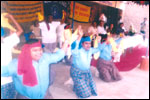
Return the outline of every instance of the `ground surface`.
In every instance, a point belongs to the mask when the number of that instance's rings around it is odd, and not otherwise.
[[[117,82],[108,83],[104,82],[94,75],[94,70],[92,71],[93,73],[93,77],[97,87],[98,96],[92,96],[86,99],[91,99],[89,98],[96,99],[148,99],[149,97],[149,71],[144,71],[139,69],[139,66],[136,66],[138,67],[130,71],[126,72],[120,72],[120,73],[123,78],[121,81]],[[51,86],[50,90],[52,95],[54,99],[77,99],[77,97],[75,94],[72,90],[72,85],[64,85],[64,82],[68,80],[70,76],[69,72],[70,68],[71,67],[63,63],[58,63],[60,64],[56,64],[52,65],[52,71],[53,69],[56,73],[56,77],[53,85]]]

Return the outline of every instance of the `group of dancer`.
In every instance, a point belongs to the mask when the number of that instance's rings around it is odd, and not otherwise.
[[[65,30],[63,36],[64,41],[59,44],[59,49],[55,52],[50,53],[48,52],[43,52],[43,48],[45,51],[50,47],[46,45],[46,41],[44,45],[44,49],[40,40],[38,39],[29,39],[23,46],[20,54],[17,59],[12,59],[12,55],[11,51],[14,46],[20,41],[19,38],[20,34],[24,32],[23,31],[20,26],[15,20],[12,15],[6,13],[6,16],[12,20],[16,26],[17,29],[13,28],[15,30],[9,29],[11,31],[5,37],[2,26],[1,29],[1,43],[2,47],[1,51],[2,57],[1,55],[2,60],[1,69],[1,98],[12,98],[17,92],[16,99],[42,99],[44,98],[49,99],[53,98],[49,90],[51,83],[50,77],[51,73],[49,70],[50,64],[56,63],[60,61],[65,57],[67,52],[70,51],[70,55],[72,59],[70,71],[70,75],[73,81],[73,90],[79,98],[86,98],[92,96],[92,95],[97,96],[96,85],[93,79],[91,69],[90,70],[91,65],[91,61],[94,54],[99,52],[98,60],[97,69],[99,73],[99,78],[106,82],[112,82],[121,80],[122,78],[120,75],[118,70],[114,64],[112,58],[112,52],[118,52],[118,45],[121,39],[117,41],[114,41],[111,34],[95,34],[91,37],[84,32],[80,25],[73,34],[70,34],[69,27],[68,25],[63,25]],[[47,26],[43,24],[39,27],[44,27],[45,31],[49,31],[48,24]],[[95,37],[94,42],[97,41],[97,47],[92,46],[93,36]],[[11,77],[11,81],[7,82],[6,78]],[[54,27],[49,27],[52,28]],[[55,44],[50,44],[53,45]]]

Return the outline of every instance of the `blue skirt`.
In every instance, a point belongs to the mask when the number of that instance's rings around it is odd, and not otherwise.
[[[79,98],[86,98],[91,96],[92,95],[97,96],[96,90],[96,86],[93,80],[91,71],[90,70],[84,71],[81,70],[77,68],[73,67],[71,67],[70,72],[70,74],[72,78],[74,83],[74,87],[73,90]]]
[[[15,99],[16,97],[17,92],[16,92],[13,82],[6,84],[1,86],[1,99]]]

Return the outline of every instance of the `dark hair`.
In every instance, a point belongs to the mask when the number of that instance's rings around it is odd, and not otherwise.
[[[119,27],[123,24],[124,24],[122,21],[120,24],[119,22]]]
[[[44,17],[46,21],[48,21],[50,16],[54,17],[53,16],[52,14],[46,14]]]
[[[27,44],[31,44],[35,43],[39,41],[38,39],[30,39],[25,43]]]
[[[68,24],[64,26],[64,29],[68,29],[72,27],[70,26],[72,25]]]
[[[33,24],[36,28],[36,24],[40,22],[37,20],[36,19],[33,23]]]
[[[98,24],[100,24],[102,21],[104,23],[106,21],[100,20]]]
[[[92,25],[94,25],[94,23],[98,24],[96,23],[98,22],[94,21],[93,20]]]
[[[105,42],[108,36],[106,35],[108,34],[99,34],[100,37],[101,35],[101,42]]]

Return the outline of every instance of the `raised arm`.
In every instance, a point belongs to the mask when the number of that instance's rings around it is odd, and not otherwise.
[[[61,49],[57,50],[58,51],[52,54],[51,53],[47,54],[45,59],[47,59],[44,61],[48,61],[50,65],[52,63],[57,63],[59,61],[63,58],[64,58],[65,54],[66,50],[67,52],[68,44],[69,44],[67,35],[64,36],[65,40],[65,41]]]
[[[100,41],[101,41],[101,37],[97,35],[95,40],[94,41],[94,48],[92,48],[92,52],[93,54],[99,52],[101,48]]]
[[[9,20],[13,20],[12,21],[15,25],[17,29],[16,33],[19,37],[23,31],[21,27],[14,18],[11,14],[8,14],[4,16],[11,19]]]
[[[73,55],[78,54],[79,47],[81,39],[83,35],[83,30],[81,28],[79,31],[77,40],[74,42],[75,46],[72,50],[72,53]]]
[[[17,59],[13,59],[8,65],[1,66],[1,76],[5,77],[10,76],[11,76],[16,73],[17,73],[17,61],[18,63]]]

